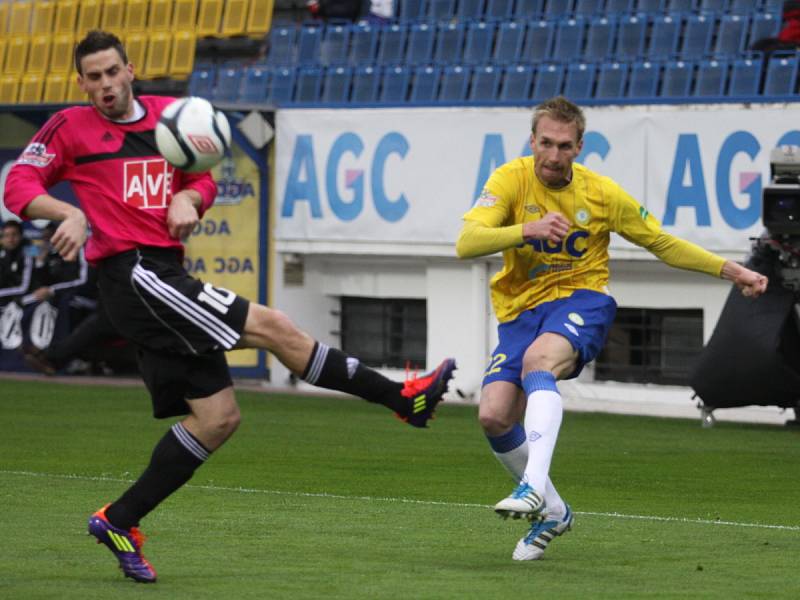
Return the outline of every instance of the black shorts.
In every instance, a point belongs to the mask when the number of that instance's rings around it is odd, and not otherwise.
[[[233,348],[239,340],[247,317],[249,301],[224,288],[218,288],[190,276],[183,267],[178,250],[147,247],[125,252],[99,262],[98,281],[102,302],[112,323],[124,337],[137,344],[140,370],[152,398],[154,415],[158,418],[187,414],[190,410],[185,400],[207,397],[232,384],[224,352]]]

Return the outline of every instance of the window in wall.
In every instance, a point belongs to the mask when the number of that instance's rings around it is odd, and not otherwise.
[[[362,360],[365,364],[376,367],[393,367],[404,368],[408,362],[414,368],[424,369],[426,357],[427,335],[426,301],[414,299],[386,299],[351,297],[342,297],[340,318],[341,328],[341,343],[343,351]]]
[[[606,345],[595,362],[595,379],[627,382],[689,385],[689,373],[702,348],[703,314],[701,309],[673,310],[619,308]]]

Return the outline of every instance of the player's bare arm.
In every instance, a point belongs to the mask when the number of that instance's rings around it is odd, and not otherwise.
[[[176,239],[184,239],[189,235],[200,220],[198,210],[202,203],[202,199],[199,193],[194,190],[182,190],[174,195],[169,207],[167,217],[167,225],[170,236]]]
[[[77,260],[79,252],[87,239],[87,221],[85,215],[78,207],[46,194],[42,194],[33,199],[24,210],[24,215],[31,219],[45,219],[61,222],[51,240],[52,245],[63,258],[68,261]]]
[[[732,281],[741,291],[744,296],[755,298],[759,296],[766,290],[768,283],[768,278],[761,274],[751,270],[733,261],[726,261],[723,265],[720,275],[724,279]]]
[[[570,225],[569,221],[561,214],[557,212],[549,212],[539,220],[523,223],[523,236],[526,241],[535,239],[542,240],[547,240],[555,243],[559,242],[567,235]]]

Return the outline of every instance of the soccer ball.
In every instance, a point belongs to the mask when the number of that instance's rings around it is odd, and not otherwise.
[[[156,144],[161,155],[173,166],[183,171],[192,173],[207,171],[221,160],[230,145],[231,137],[230,126],[224,114],[213,107],[207,100],[197,97],[188,97],[174,101],[165,107],[156,126],[155,132]]]

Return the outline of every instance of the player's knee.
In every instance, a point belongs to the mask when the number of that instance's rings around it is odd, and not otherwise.
[[[495,407],[491,406],[481,405],[479,409],[478,418],[479,423],[486,435],[493,436],[501,435],[509,431],[514,424],[514,419],[504,411],[500,411]]]
[[[260,306],[260,310],[256,311],[255,316],[255,325],[256,333],[268,342],[271,348],[279,344],[284,343],[291,337],[296,328],[287,314],[279,310]]]

